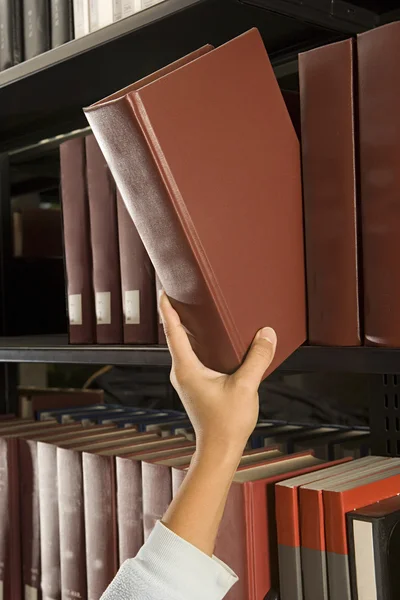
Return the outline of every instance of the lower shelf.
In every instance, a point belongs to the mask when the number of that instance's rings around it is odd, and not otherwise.
[[[171,362],[169,353],[166,347],[158,346],[106,346],[102,345],[82,346],[68,345],[67,335],[49,335],[47,336],[8,337],[0,338],[0,362],[24,362],[114,365],[159,366],[169,366]],[[287,372],[344,372],[377,374],[384,373],[400,373],[400,349],[361,347],[339,348],[302,346],[281,365],[280,370]]]

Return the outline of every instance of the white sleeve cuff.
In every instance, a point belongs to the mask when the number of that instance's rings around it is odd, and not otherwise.
[[[193,600],[221,600],[238,579],[235,573],[221,561],[215,557],[210,557],[191,544],[174,533],[158,521],[147,541],[138,553],[135,560],[141,562],[143,568],[149,571],[152,576],[156,575],[161,585],[165,584],[167,589],[173,589],[184,598],[189,598]]]

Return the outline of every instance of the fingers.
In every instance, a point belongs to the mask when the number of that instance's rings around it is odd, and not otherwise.
[[[191,366],[201,364],[194,352],[192,348],[186,332],[181,322],[178,314],[172,306],[165,292],[160,295],[159,307],[169,348],[175,367]]]
[[[255,337],[244,362],[234,375],[234,378],[240,380],[257,389],[265,372],[273,360],[277,343],[277,337],[275,331],[269,327],[265,327],[258,332]]]

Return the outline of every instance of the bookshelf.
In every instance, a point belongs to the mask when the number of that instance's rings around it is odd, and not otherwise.
[[[259,27],[282,88],[297,89],[297,54],[302,51],[356,34],[386,22],[400,18],[397,0],[364,0],[325,2],[318,0],[167,0],[158,5],[99,30],[83,38],[77,39],[0,73],[0,247],[0,408],[3,412],[15,410],[16,363],[31,362],[169,366],[170,360],[167,350],[161,347],[69,346],[65,335],[16,336],[10,325],[23,308],[23,299],[15,297],[15,287],[12,283],[16,265],[11,252],[11,221],[10,198],[12,168],[15,163],[41,153],[44,140],[56,137],[50,144],[57,148],[57,136],[88,126],[81,108],[121,88],[206,43],[218,45],[252,27]],[[373,390],[374,408],[371,423],[376,439],[375,449],[382,453],[400,453],[400,431],[396,430],[397,408],[397,376],[392,374],[400,373],[400,349],[302,347],[282,364],[281,370],[287,372],[345,372],[382,374],[380,389]],[[29,182],[21,184],[20,189],[29,189]]]

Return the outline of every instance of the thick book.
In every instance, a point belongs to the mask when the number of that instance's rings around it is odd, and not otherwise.
[[[354,80],[356,72],[354,42],[350,39],[307,51],[299,55],[299,70],[301,113],[303,186],[307,283],[308,319],[308,340],[310,344],[330,346],[358,346],[361,342],[359,286],[357,181],[356,148],[356,129]]]
[[[92,255],[90,237],[89,207],[88,203],[86,181],[86,166],[85,143],[83,138],[75,138],[60,145],[62,207],[64,240],[65,263],[67,286],[69,325],[69,342],[77,344],[91,344],[95,342],[95,313],[92,277]]]
[[[400,83],[397,73],[400,50],[400,21],[358,35],[357,45],[359,92],[359,138],[363,271],[365,344],[375,346],[400,347],[400,322],[396,317],[400,300],[400,279],[396,261],[400,223],[400,209],[398,201],[399,178],[398,159],[400,152],[400,139],[395,133],[400,125],[400,114],[398,108],[398,100],[400,92]]]
[[[279,570],[279,586],[280,600],[303,600],[303,594],[300,543],[299,487],[303,485],[345,472],[349,467],[345,460],[335,462],[325,463],[316,466],[313,472],[286,480],[277,484],[275,490],[277,531]]]
[[[118,232],[123,312],[123,340],[125,344],[157,344],[156,302],[155,291],[155,276],[153,267],[133,221],[128,212],[119,192],[117,193]]]
[[[54,48],[59,46],[73,39],[73,24],[72,20],[73,16],[73,11],[72,0],[51,0],[50,5],[50,23],[51,47]]]
[[[388,459],[381,457],[368,457],[352,462],[348,468],[349,472],[301,486],[299,495],[300,511],[301,562],[302,566],[304,600],[328,600],[327,554],[326,549],[326,529],[324,517],[324,510],[323,489],[329,485],[334,484],[338,481],[351,481],[371,472],[382,470]]]
[[[163,286],[189,334],[194,350],[205,365],[221,372],[232,372],[240,365],[258,329],[269,324],[276,330],[279,342],[269,373],[306,340],[306,321],[302,199],[299,143],[259,32],[253,29],[214,50],[206,48],[198,58],[186,57],[186,64],[173,65],[89,107],[85,112]]]
[[[47,0],[23,0],[23,27],[24,49],[24,59],[27,60],[45,52],[50,49],[49,4]]]
[[[90,218],[90,226],[93,261],[93,285],[95,296],[96,328],[96,338],[98,343],[111,344],[123,343],[121,283],[119,263],[118,227],[117,219],[116,187],[103,155],[97,142],[93,135],[88,135],[86,139],[87,178]]]
[[[22,58],[22,0],[1,0],[0,5],[0,71],[7,69],[21,62]]]
[[[371,503],[396,495],[399,491],[400,479],[400,459],[390,459],[386,468],[381,471],[351,482],[325,488],[323,492],[328,572],[329,596],[330,600],[352,600],[350,582],[346,520],[346,513]]]
[[[397,597],[400,586],[399,556],[400,544],[400,498],[398,494],[393,497],[386,499],[347,513],[347,522],[352,600],[393,600]]]

